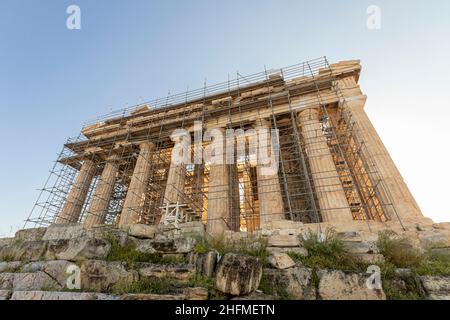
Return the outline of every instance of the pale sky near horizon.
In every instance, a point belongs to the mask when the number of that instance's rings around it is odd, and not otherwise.
[[[2,144],[0,162],[0,235],[7,235],[22,226],[48,176],[49,171],[67,137],[78,135],[83,122],[114,110],[191,88],[201,87],[205,78],[209,84],[225,81],[229,74],[247,74],[262,71],[265,64],[268,69],[282,67],[326,55],[330,62],[360,58],[363,67],[360,82],[363,91],[368,97],[366,110],[425,215],[436,221],[450,221],[449,189],[450,137],[450,60],[450,2],[446,0],[425,1],[418,3],[404,0],[336,1],[266,0],[226,1],[174,0],[170,1],[122,0],[2,0],[0,6],[0,111]],[[66,25],[66,7],[76,3],[81,9],[81,30],[67,30]],[[378,5],[381,9],[381,30],[369,30],[366,25],[368,5]]]

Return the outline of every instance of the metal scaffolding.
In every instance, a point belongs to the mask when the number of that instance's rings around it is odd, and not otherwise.
[[[312,156],[308,149],[312,147],[305,142],[304,129],[299,124],[298,111],[310,107],[318,108],[320,112],[321,133],[325,138],[354,220],[369,220],[383,222],[394,218],[395,210],[392,205],[390,194],[379,176],[371,155],[358,134],[359,129],[345,108],[346,102],[336,81],[336,77],[326,58],[322,57],[277,70],[268,70],[248,76],[237,74],[235,79],[221,83],[151,101],[102,116],[86,124],[78,137],[67,140],[27,220],[25,225],[48,226],[57,220],[58,215],[69,200],[68,195],[73,188],[80,188],[79,194],[86,193],[79,214],[67,218],[67,223],[84,223],[88,212],[94,213],[93,200],[97,199],[100,204],[106,202],[107,210],[101,213],[104,224],[114,225],[118,223],[127,197],[132,179],[139,179],[139,175],[133,175],[141,160],[149,169],[149,174],[144,176],[145,193],[135,195],[140,198],[139,205],[132,208],[139,218],[139,223],[158,224],[163,218],[178,219],[182,222],[207,220],[209,199],[219,197],[228,207],[229,216],[223,220],[230,230],[251,232],[259,229],[261,217],[260,208],[261,189],[258,185],[258,173],[251,154],[235,159],[236,164],[226,165],[227,185],[211,187],[210,176],[212,167],[209,163],[189,164],[177,169],[176,185],[170,186],[177,191],[177,199],[168,201],[166,193],[174,143],[170,137],[174,129],[186,128],[190,133],[195,120],[205,125],[226,119],[225,128],[247,130],[254,127],[254,116],[248,116],[252,110],[263,110],[272,128],[278,130],[280,156],[277,185],[280,189],[283,201],[282,215],[289,220],[311,223],[322,222],[324,213],[317,196],[326,197],[327,188],[318,188],[310,166]],[[87,160],[95,163],[95,172],[87,190],[82,189],[78,173]],[[148,159],[140,160],[139,144],[150,141],[154,147]],[[110,162],[114,173],[113,182],[104,180],[102,173]],[[103,190],[108,190],[108,183],[112,190],[111,197],[102,198],[104,193],[96,192],[103,184]],[[208,147],[209,141],[202,141],[202,150]],[[319,174],[326,179],[329,173],[325,170]]]

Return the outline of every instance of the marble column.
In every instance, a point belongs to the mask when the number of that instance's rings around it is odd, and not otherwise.
[[[175,204],[178,202],[181,204],[184,200],[184,191],[186,174],[185,165],[178,165],[172,162],[171,162],[169,170],[165,192],[163,203],[166,204]]]
[[[256,215],[255,209],[255,204],[252,185],[250,172],[250,168],[246,168],[243,172],[244,197],[244,205],[246,224],[248,232],[252,232],[259,229],[259,216]]]
[[[110,200],[113,194],[117,175],[119,168],[118,155],[112,155],[107,159],[100,178],[95,189],[93,196],[89,205],[86,218],[84,222],[84,227],[88,229],[92,228],[92,227],[104,224]]]
[[[263,119],[259,119],[255,124],[255,129],[267,130],[265,135],[258,134],[258,146],[257,169],[257,179],[259,206],[260,218],[260,229],[270,228],[271,221],[285,219],[283,201],[278,174],[278,170],[268,170],[271,164],[273,168],[278,168],[279,163],[273,163],[279,159],[272,156],[274,151],[271,140],[271,125],[269,120]]]
[[[121,215],[119,225],[122,226],[139,223],[140,215],[142,208],[146,190],[147,190],[147,185],[150,177],[151,165],[151,159],[152,153],[155,147],[153,143],[149,142],[140,143],[140,150],[127,193]]]
[[[345,111],[349,113],[350,117],[350,121],[356,123],[355,132],[359,141],[364,143],[364,148],[368,150],[368,155],[375,165],[378,172],[378,176],[382,179],[386,188],[391,195],[390,200],[383,198],[383,202],[388,203],[392,202],[400,219],[404,222],[412,222],[418,219],[422,219],[423,215],[417,203],[411,193],[402,176],[388,152],[382,141],[364,110],[366,96],[362,95],[354,97],[347,98],[344,105]],[[395,212],[390,212],[391,219],[395,219]],[[376,180],[377,178],[372,173],[372,179]],[[368,171],[370,176],[371,174],[372,169]]]
[[[66,199],[65,203],[63,207],[59,213],[56,220],[56,224],[60,224],[77,223],[78,221],[92,181],[95,174],[96,168],[95,163],[91,160],[84,160],[83,164],[79,172],[75,182],[72,187]]]
[[[211,163],[210,166],[208,193],[208,209],[206,229],[209,234],[216,236],[223,234],[225,230],[229,229],[227,222],[230,215],[230,204],[229,166],[225,162],[225,131],[221,129],[223,142],[223,147],[214,149],[217,160],[219,158],[223,159],[222,163]]]
[[[299,126],[304,140],[307,156],[316,193],[323,221],[333,223],[344,223],[353,221],[352,214],[348,204],[342,184],[325,137],[323,134],[319,118],[319,111],[316,109],[308,109],[303,111],[299,112],[298,117]]]

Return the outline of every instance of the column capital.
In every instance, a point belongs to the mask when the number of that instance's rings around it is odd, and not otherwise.
[[[253,125],[253,128],[263,127],[266,128],[271,128],[271,120],[267,118],[259,118],[254,121],[252,127]]]
[[[307,120],[318,119],[319,115],[319,110],[316,108],[307,108],[309,109],[302,110],[298,112],[298,116],[303,120]]]
[[[139,143],[139,148],[142,150],[151,150],[155,148],[155,144],[153,142],[149,141],[147,141]]]

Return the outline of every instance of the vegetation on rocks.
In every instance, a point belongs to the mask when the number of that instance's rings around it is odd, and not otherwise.
[[[289,293],[287,289],[285,284],[281,282],[277,282],[271,281],[272,279],[267,275],[263,273],[259,286],[259,290],[260,290],[265,294],[273,296],[280,300],[292,300],[293,298]]]
[[[398,268],[410,268],[415,273],[419,275],[442,276],[450,276],[450,255],[441,255],[433,253],[433,247],[427,248],[426,252],[422,252],[413,246],[407,238],[398,236],[395,232],[389,231],[384,231],[379,234],[379,238],[377,245],[380,251],[384,256],[386,260],[386,264],[390,264]]]
[[[384,255],[386,262],[381,266],[382,272],[383,287],[388,299],[399,300],[403,300],[424,299],[426,295],[420,284],[419,276],[450,276],[450,259],[448,255],[438,255],[433,253],[433,248],[431,247],[424,251],[418,250],[406,237],[400,236],[392,231],[384,231],[379,234],[377,245],[380,251]],[[407,268],[407,275],[400,276],[398,273],[399,268]]]
[[[231,241],[225,238],[225,236],[218,236],[216,237],[211,237],[207,238],[205,237],[197,238],[197,243],[194,249],[194,252],[199,253],[204,253],[210,251],[216,251],[222,256],[228,253],[238,253],[247,255],[259,258],[265,265],[269,256],[267,249],[267,240],[262,238],[252,239],[242,239],[238,241]]]
[[[308,256],[300,255],[290,251],[289,255],[293,260],[299,262],[306,267],[314,269],[333,269],[360,272],[365,272],[367,268],[367,264],[364,263],[354,255],[346,250],[344,243],[338,236],[333,229],[326,229],[324,238],[320,238],[319,234],[309,232],[306,236],[300,236],[299,238],[301,246],[308,250]]]
[[[127,242],[125,245],[120,244],[116,238],[109,236],[108,240],[111,244],[111,249],[106,259],[108,261],[119,261],[126,262],[129,266],[133,266],[137,263],[159,263],[163,264],[178,263],[186,263],[185,259],[175,258],[165,256],[160,253],[156,253],[142,252],[137,250],[135,244],[131,242]]]

